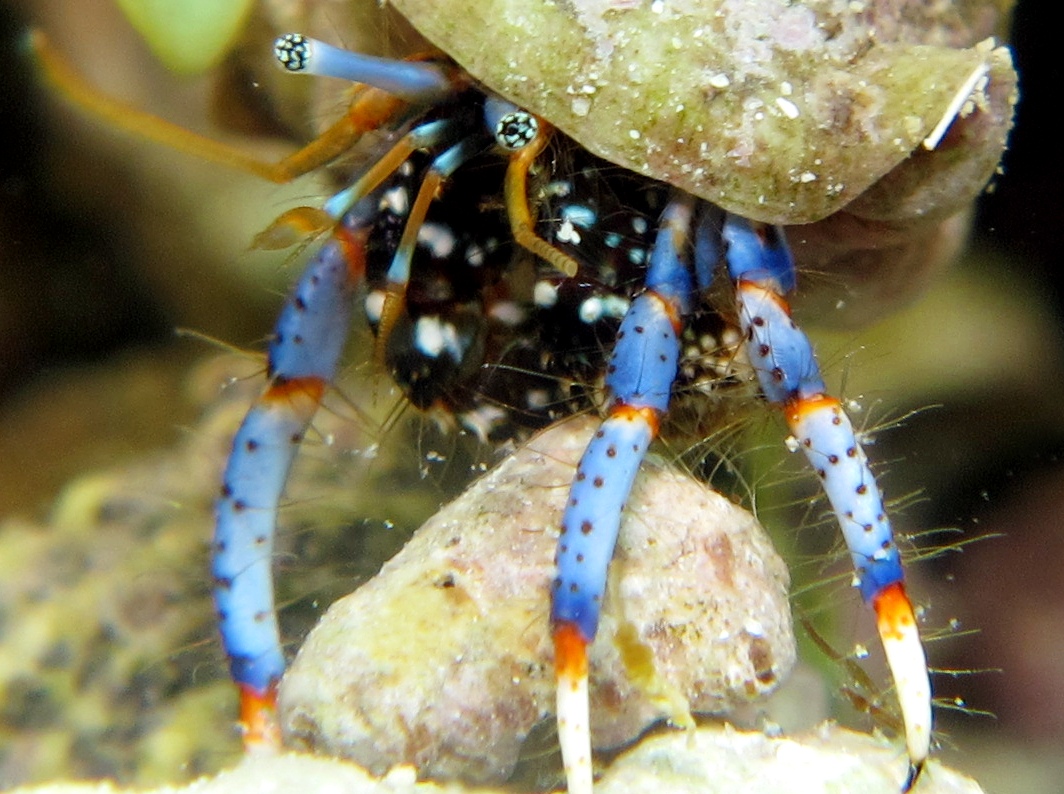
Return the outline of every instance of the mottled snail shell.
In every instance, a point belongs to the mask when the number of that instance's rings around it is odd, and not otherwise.
[[[800,224],[816,221],[846,207],[863,219],[895,221],[951,215],[977,195],[993,174],[1003,152],[1016,98],[1016,78],[1008,51],[985,39],[1000,29],[1009,0],[958,0],[954,4],[906,0],[882,4],[859,0],[470,0],[390,0],[420,32],[489,88],[542,116],[596,154],[632,170],[672,184],[744,216],[771,223]]]

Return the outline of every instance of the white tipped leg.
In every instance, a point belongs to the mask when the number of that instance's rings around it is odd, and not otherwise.
[[[566,779],[568,794],[592,794],[593,777],[589,718],[587,644],[572,625],[563,623],[554,632],[556,660],[557,684],[557,727]]]
[[[901,791],[907,792],[915,785],[929,754],[932,722],[931,703],[931,690],[925,654],[920,639],[914,611],[901,583],[897,582],[884,588],[873,600],[877,618],[877,625],[902,711],[910,766]]]

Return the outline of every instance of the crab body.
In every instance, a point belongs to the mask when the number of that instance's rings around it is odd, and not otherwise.
[[[290,463],[327,385],[333,380],[350,313],[336,308],[373,267],[368,313],[378,335],[377,353],[417,405],[457,411],[478,434],[489,438],[504,420],[488,380],[506,378],[505,356],[522,348],[540,359],[529,371],[568,382],[573,373],[549,371],[554,364],[579,362],[603,374],[608,398],[603,422],[577,468],[559,539],[551,618],[558,681],[557,724],[571,794],[592,790],[587,650],[597,631],[608,571],[625,503],[646,453],[662,427],[679,373],[683,334],[696,317],[721,259],[735,288],[739,326],[761,390],[770,403],[780,404],[809,461],[816,467],[850,548],[863,596],[875,606],[902,703],[910,754],[905,790],[915,782],[926,758],[930,739],[930,688],[913,610],[904,590],[901,563],[878,489],[854,432],[838,401],[828,396],[811,345],[792,319],[783,295],[795,287],[795,265],[780,228],[741,219],[678,189],[665,190],[596,164],[595,191],[570,198],[575,182],[554,183],[551,165],[541,159],[551,136],[550,124],[487,93],[467,104],[468,87],[436,63],[401,63],[383,79],[376,74],[387,66],[293,35],[278,40],[278,57],[288,69],[346,76],[359,70],[427,105],[427,112],[403,120],[395,143],[325,207],[338,220],[284,308],[270,350],[270,384],[239,430],[224,478],[214,548],[216,598],[233,676],[242,688],[248,744],[277,743],[273,703],[283,664],[269,575],[276,512]],[[608,361],[603,361],[604,346],[572,354],[544,346],[542,309],[554,308],[560,278],[593,289],[615,285],[613,320],[619,320]],[[459,192],[448,205],[447,186],[461,186],[489,145],[507,161],[501,195]],[[514,413],[558,415],[572,402],[566,395],[532,387],[519,394]],[[604,315],[583,311],[609,295],[593,295],[581,302],[576,318],[559,318],[558,327],[596,329]],[[531,299],[515,287],[522,262],[531,264]],[[600,217],[625,222],[632,237],[601,229]],[[638,204],[665,201],[655,226]],[[619,284],[615,253],[636,269]],[[547,187],[529,186],[545,171]],[[573,146],[559,137],[562,153]]]
[[[738,329],[751,381],[783,413],[790,431],[820,479],[854,561],[856,587],[873,609],[902,707],[909,760],[903,791],[915,784],[929,751],[931,725],[929,676],[891,525],[863,450],[840,403],[828,394],[809,340],[792,318],[786,296],[796,288],[796,266],[780,224],[825,223],[879,240],[910,236],[918,246],[985,183],[1000,157],[1015,91],[1007,53],[988,44],[963,49],[980,30],[967,4],[929,26],[919,3],[902,3],[912,19],[892,27],[862,4],[832,2],[598,3],[551,4],[524,0],[471,4],[465,13],[440,14],[435,3],[395,0],[413,24],[453,58],[401,61],[365,58],[295,34],[278,40],[277,56],[286,68],[367,83],[347,114],[317,141],[276,166],[261,166],[198,143],[187,147],[280,181],[322,164],[370,129],[383,131],[385,142],[347,187],[311,214],[329,233],[284,306],[270,346],[267,387],[237,432],[217,508],[213,570],[222,636],[241,695],[247,745],[279,743],[273,703],[285,662],[276,622],[270,569],[277,508],[297,448],[335,374],[357,294],[367,284],[366,313],[377,334],[376,355],[415,405],[450,415],[485,439],[507,438],[598,402],[600,380],[605,384],[604,419],[578,466],[561,526],[550,624],[555,650],[558,728],[570,793],[587,794],[592,788],[587,649],[594,639],[621,514],[644,456],[675,408],[674,390],[721,373],[720,361],[736,360],[736,348],[718,344],[729,324]],[[727,271],[734,307],[723,321],[706,303],[717,266]],[[542,58],[545,30],[556,58]],[[143,134],[151,123],[118,121]],[[295,214],[276,225],[297,227]]]

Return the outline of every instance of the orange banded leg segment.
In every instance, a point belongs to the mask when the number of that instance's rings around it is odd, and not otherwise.
[[[878,629],[898,695],[905,725],[909,767],[903,786],[905,792],[914,785],[929,753],[931,729],[931,691],[926,661],[913,609],[903,587],[904,571],[882,496],[851,422],[838,400],[827,394],[813,348],[804,332],[792,321],[789,308],[781,293],[794,285],[793,265],[781,230],[727,216],[723,232],[730,275],[735,283],[741,325],[747,340],[746,347],[766,398],[784,409],[790,432],[819,478],[847,545],[855,571],[855,583],[865,601],[875,606]]]
[[[275,712],[275,689],[285,666],[276,615],[273,608],[272,558],[277,506],[295,451],[324,393],[325,383],[316,377],[274,381],[250,409],[235,438],[216,509],[216,521],[212,565],[215,601],[223,640],[230,662],[230,672],[239,686],[245,745],[259,747],[279,741]]]
[[[609,566],[619,532],[623,510],[650,443],[657,435],[661,417],[666,412],[677,371],[683,318],[690,303],[692,287],[688,268],[692,251],[688,237],[693,201],[680,197],[665,208],[652,252],[646,279],[647,289],[632,302],[622,321],[606,375],[606,385],[611,395],[609,414],[588,445],[578,465],[563,516],[556,556],[557,575],[553,584],[551,618],[556,655],[558,728],[569,794],[590,794],[592,785],[587,648],[597,632]]]
[[[334,218],[340,218],[359,201],[378,187],[408,159],[416,150],[433,148],[454,142],[456,138],[460,138],[464,130],[461,125],[445,119],[426,123],[415,128],[405,135],[390,149],[370,166],[353,184],[331,197],[324,205],[324,210]]]
[[[386,276],[386,287],[384,301],[378,322],[374,353],[376,363],[383,367],[388,339],[395,325],[405,310],[406,291],[411,273],[412,262],[419,235],[430,206],[444,182],[454,171],[485,147],[483,137],[473,136],[464,139],[444,152],[434,160],[423,179],[405,222],[403,232]]]
[[[295,453],[334,375],[347,335],[355,291],[364,270],[366,228],[374,213],[366,201],[340,223],[333,238],[323,245],[295,286],[280,315],[269,351],[269,385],[249,410],[235,438],[223,478],[222,493],[216,505],[212,563],[215,601],[223,643],[241,696],[241,718],[248,747],[260,747],[279,741],[275,712],[275,691],[285,666],[274,602],[272,558],[278,507]]]
[[[240,725],[243,733],[243,745],[248,752],[273,752],[281,747],[281,734],[277,714],[277,684],[269,686],[263,693],[248,685],[238,684]]]

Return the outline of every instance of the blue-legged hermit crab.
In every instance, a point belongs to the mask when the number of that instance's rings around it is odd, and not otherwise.
[[[296,33],[278,38],[275,55],[285,70],[361,83],[349,111],[308,146],[277,165],[257,163],[201,138],[175,136],[157,120],[114,105],[80,81],[38,35],[35,45],[45,73],[71,98],[129,128],[282,182],[323,165],[373,131],[382,139],[365,167],[321,208],[285,212],[264,239],[295,239],[313,232],[329,232],[289,296],[269,342],[268,385],[237,431],[217,506],[212,568],[221,633],[241,699],[246,745],[279,744],[275,694],[285,666],[274,606],[271,567],[277,509],[295,453],[336,372],[358,296],[376,333],[375,355],[417,407],[444,411],[487,440],[509,436],[590,404],[593,388],[568,387],[605,380],[604,419],[577,468],[562,522],[550,619],[555,651],[558,731],[569,792],[585,794],[593,789],[588,700],[588,647],[594,640],[620,518],[638,469],[682,388],[708,377],[697,361],[736,353],[690,349],[692,340],[719,339],[720,316],[705,304],[718,263],[725,267],[735,302],[730,314],[764,399],[782,409],[795,448],[802,450],[823,486],[853,560],[856,588],[873,610],[901,707],[909,764],[898,779],[904,792],[916,785],[932,744],[931,687],[917,621],[880,491],[844,407],[827,390],[809,339],[792,319],[786,296],[796,288],[796,265],[782,225],[824,224],[790,232],[792,241],[835,237],[877,268],[932,238],[937,222],[963,206],[990,179],[1003,147],[1016,87],[1007,52],[982,39],[995,31],[991,9],[899,2],[889,13],[866,3],[763,0],[545,3],[541,0],[480,1],[443,14],[432,0],[395,0],[394,4],[441,51],[400,61],[363,56]]]

